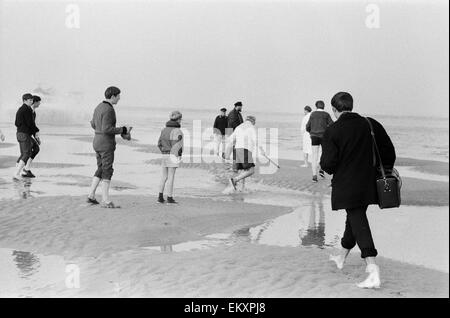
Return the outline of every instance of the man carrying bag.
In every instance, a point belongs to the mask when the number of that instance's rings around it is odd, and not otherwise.
[[[320,162],[322,169],[333,176],[332,183],[332,194],[331,201],[333,210],[345,209],[347,214],[345,230],[341,243],[343,252],[337,256],[330,256],[330,260],[334,261],[339,269],[341,269],[351,249],[357,244],[361,251],[361,257],[365,259],[367,266],[366,270],[369,274],[368,278],[357,286],[361,288],[376,288],[380,287],[379,269],[375,262],[375,258],[378,254],[374,244],[366,212],[369,205],[374,204],[379,204],[377,189],[378,170],[374,164],[373,139],[367,119],[353,112],[353,98],[349,93],[341,92],[335,95],[331,101],[332,109],[337,121],[327,128],[323,138],[322,147],[322,156]],[[394,146],[382,125],[373,119],[369,119],[372,126],[380,156],[380,161],[384,166],[383,168],[392,171],[396,157]]]

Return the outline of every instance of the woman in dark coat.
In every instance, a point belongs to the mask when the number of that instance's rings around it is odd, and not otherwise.
[[[353,98],[349,93],[341,92],[335,95],[331,102],[333,111],[337,119],[325,132],[323,139],[320,165],[324,171],[333,175],[332,184],[332,196],[331,201],[333,210],[345,209],[347,214],[345,231],[341,243],[343,249],[341,255],[335,256],[330,256],[330,260],[334,261],[340,270],[343,266],[344,262],[351,249],[357,244],[361,251],[361,257],[365,259],[367,265],[366,272],[370,273],[368,278],[357,286],[363,288],[376,288],[380,287],[379,269],[375,262],[377,251],[374,244],[366,213],[369,205],[378,203],[376,184],[377,169],[378,163],[374,164],[373,142],[369,124],[365,118],[353,112]],[[375,120],[370,118],[383,164],[388,169],[392,169],[396,158],[394,146],[382,125]]]

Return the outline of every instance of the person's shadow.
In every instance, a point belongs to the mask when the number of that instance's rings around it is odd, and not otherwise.
[[[316,246],[320,248],[324,248],[325,242],[325,215],[323,203],[323,195],[319,192],[313,195],[310,208],[308,227],[305,231],[300,231],[300,240],[302,246]]]

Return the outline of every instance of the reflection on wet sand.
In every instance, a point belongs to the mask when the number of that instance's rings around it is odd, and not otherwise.
[[[14,188],[18,195],[18,198],[21,199],[25,199],[32,198],[31,191],[32,180],[30,179],[23,179],[21,180],[14,180]]]
[[[20,270],[22,279],[23,278],[27,278],[31,276],[39,270],[40,264],[39,258],[33,254],[29,252],[18,251],[14,250],[11,255],[14,256],[14,262],[15,262],[18,269]]]
[[[323,196],[320,197],[314,196],[311,203],[309,218],[308,226],[305,231],[305,229],[299,229],[300,239],[301,245],[306,246],[316,246],[320,248],[323,248],[325,244],[325,215],[323,203]],[[318,215],[318,221],[317,218],[317,213]]]

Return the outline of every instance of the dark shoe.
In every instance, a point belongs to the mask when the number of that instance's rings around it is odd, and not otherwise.
[[[177,204],[179,203],[175,201],[172,197],[168,197],[167,199],[167,203],[173,204]]]
[[[312,178],[312,181],[316,183],[317,181],[318,183],[318,179],[316,175],[315,174]]]
[[[163,197],[159,197],[157,200],[157,202],[161,203],[165,203],[166,202]]]
[[[35,175],[29,170],[27,170],[23,169],[22,177],[29,178],[35,178]]]
[[[94,197],[93,199],[89,197],[87,199],[87,203],[93,204],[94,205],[98,205],[99,203]]]
[[[319,174],[321,178],[325,178],[325,174],[323,170],[321,170],[320,169]]]

